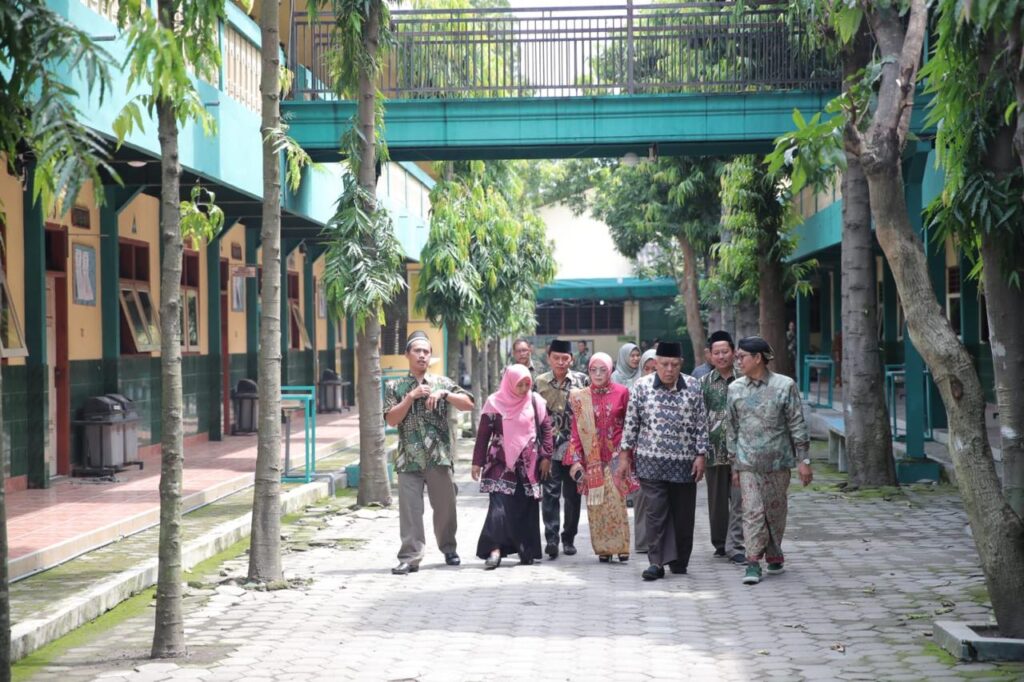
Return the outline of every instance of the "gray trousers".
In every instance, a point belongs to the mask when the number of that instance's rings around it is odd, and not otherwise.
[[[638,553],[647,553],[648,549],[647,526],[647,501],[642,488],[640,488],[632,493],[634,521],[634,532],[635,548]]]
[[[742,503],[741,488],[732,486],[731,478],[732,470],[727,464],[707,467],[706,474],[708,501],[709,522],[712,544],[716,550],[722,549],[728,557],[745,553],[742,523]]]
[[[433,512],[433,528],[438,547],[444,553],[456,552],[457,523],[456,502],[452,468],[445,466],[430,466],[422,472],[398,473],[399,485],[399,513],[401,544],[398,560],[417,566],[422,559],[425,545],[425,534],[423,522],[424,506],[424,486],[427,492]]]

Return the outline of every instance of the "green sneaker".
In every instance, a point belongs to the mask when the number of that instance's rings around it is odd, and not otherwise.
[[[767,575],[778,575],[784,573],[784,565],[781,561],[776,563],[767,563]]]
[[[748,564],[742,583],[748,585],[752,585],[757,584],[761,581],[762,573],[761,567],[759,563],[750,563]]]

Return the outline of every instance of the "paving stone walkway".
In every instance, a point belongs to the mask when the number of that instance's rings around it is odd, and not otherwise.
[[[287,576],[295,580],[292,589],[268,592],[244,589],[233,579],[245,574],[245,557],[228,563],[192,590],[186,604],[186,624],[191,653],[187,660],[147,661],[153,613],[127,620],[37,670],[37,680],[299,680],[574,680],[579,679],[752,680],[949,680],[971,678],[1024,680],[1022,664],[955,664],[930,642],[934,617],[988,621],[990,614],[977,561],[958,496],[949,488],[914,487],[887,497],[846,495],[828,490],[828,477],[812,490],[792,490],[786,573],[749,588],[741,584],[742,570],[710,555],[703,485],[698,500],[697,540],[689,574],[644,584],[642,555],[625,564],[600,564],[591,552],[585,523],[578,539],[579,555],[522,567],[513,558],[491,573],[473,556],[487,501],[467,478],[468,461],[460,462],[460,545],[464,566],[451,569],[432,545],[419,573],[402,577],[389,575],[399,543],[395,510],[347,510],[348,501],[334,501],[308,510],[300,522],[288,528]]]

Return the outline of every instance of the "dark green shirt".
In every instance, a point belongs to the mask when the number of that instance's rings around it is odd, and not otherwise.
[[[415,401],[404,418],[398,425],[399,440],[394,460],[395,471],[405,473],[422,471],[431,466],[442,466],[453,467],[454,463],[451,450],[451,440],[447,418],[450,407],[446,401],[440,401],[434,410],[427,410],[425,397]],[[408,393],[418,385],[415,378],[411,373],[404,377],[386,382],[382,409],[385,415],[403,400]],[[424,378],[433,392],[439,390],[470,395],[447,377],[427,373]]]
[[[710,447],[706,466],[723,466],[729,464],[727,445],[726,421],[728,414],[728,387],[736,378],[734,374],[727,378],[723,377],[717,369],[713,369],[700,379],[703,396],[708,419],[709,441]]]

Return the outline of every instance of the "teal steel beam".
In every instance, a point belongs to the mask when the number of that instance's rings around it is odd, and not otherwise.
[[[287,261],[289,256],[300,244],[300,240],[281,239],[280,274],[281,290],[280,299],[280,315],[281,355],[282,359],[281,366],[282,375],[281,380],[282,387],[287,386],[289,382],[290,335],[291,317],[289,298]]]
[[[544,98],[396,100],[385,101],[385,127],[390,156],[393,161],[514,158],[563,158],[581,156],[619,156],[630,151],[646,157],[649,145],[656,142],[662,155],[764,152],[778,136],[792,130],[792,113],[795,108],[809,114],[821,111],[836,93],[780,92],[776,93],[713,94],[682,93],[651,95]],[[282,101],[282,113],[290,120],[290,134],[317,160],[337,160],[338,141],[350,125],[354,102],[318,101]],[[911,125],[916,133],[922,130],[927,97],[917,97]]]
[[[101,304],[102,360],[104,391],[108,393],[120,393],[119,378],[120,356],[120,299],[119,272],[119,217],[126,207],[145,190],[144,186],[126,187],[116,186],[104,186],[104,202],[99,208],[100,217],[99,264],[100,291],[105,293]]]
[[[798,382],[803,386],[801,379],[803,375],[803,357],[810,352],[810,301],[808,295],[803,293],[798,293],[796,299],[796,350],[797,358],[795,359]]]
[[[310,374],[302,380],[307,384],[316,384],[316,369],[318,362],[317,354],[318,350],[316,339],[316,313],[313,269],[314,261],[318,254],[314,248],[308,246],[303,261],[303,270],[301,274],[303,281],[303,297],[304,321],[312,348],[312,363],[309,368]]]
[[[235,216],[227,216],[224,222],[224,228],[208,241],[206,251],[207,281],[207,338],[208,352],[207,356],[209,381],[208,386],[209,405],[211,419],[208,437],[211,441],[223,440],[222,392],[224,391],[222,367],[222,332],[220,246],[222,238],[237,221]]]

